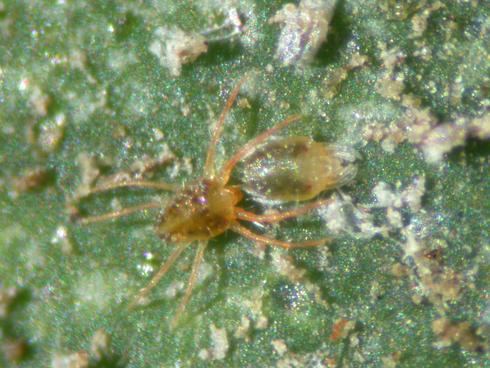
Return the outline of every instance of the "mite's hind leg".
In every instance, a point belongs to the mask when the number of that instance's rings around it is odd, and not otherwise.
[[[316,240],[305,241],[299,242],[287,242],[257,234],[242,226],[237,223],[232,226],[232,230],[254,241],[262,244],[266,244],[283,248],[288,249],[301,248],[318,246],[322,245],[331,241],[331,238],[324,238]]]
[[[99,222],[111,219],[119,218],[120,217],[129,215],[136,212],[144,210],[149,209],[161,208],[162,205],[159,203],[150,202],[152,203],[146,203],[131,207],[125,208],[120,210],[99,215],[77,218],[75,214],[75,218],[79,223],[84,225],[92,223]]]
[[[261,215],[250,212],[240,208],[236,208],[236,214],[238,219],[251,222],[264,223],[274,223],[279,222],[283,220],[300,216],[312,210],[323,206],[328,204],[332,202],[332,199],[326,199],[324,200],[318,200],[303,206],[298,207],[293,209],[277,213]]]
[[[299,120],[301,116],[299,115],[292,115],[259,135],[248,142],[226,162],[221,171],[221,174],[219,178],[225,185],[228,181],[234,167],[238,162],[250,153],[260,144],[269,138],[274,134],[285,127],[294,122]]]
[[[197,253],[194,259],[190,276],[187,285],[186,291],[172,320],[171,325],[173,327],[175,327],[188,302],[190,299],[194,285],[198,275],[199,268],[203,258],[204,252],[207,246],[207,242],[200,242],[198,248]]]
[[[131,309],[141,302],[141,300],[147,296],[149,292],[153,289],[164,276],[168,271],[181,254],[185,248],[190,244],[185,243],[178,246],[170,256],[162,265],[159,270],[152,278],[146,287],[142,288],[135,297],[131,304],[129,305],[129,309]]]

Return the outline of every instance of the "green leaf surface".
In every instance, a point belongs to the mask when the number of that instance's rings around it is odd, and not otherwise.
[[[76,367],[121,367],[487,367],[490,314],[488,302],[490,190],[489,169],[489,5],[479,1],[337,1],[326,39],[311,64],[285,67],[274,57],[281,26],[267,22],[287,1],[0,1],[0,348],[0,366],[41,367]],[[76,208],[83,217],[158,199],[168,203],[174,194],[130,188],[104,192],[76,202],[74,197],[96,181],[158,161],[146,178],[181,184],[198,180],[202,175],[210,134],[232,88],[245,75],[247,80],[228,118],[216,153],[219,165],[253,137],[288,116],[301,113],[302,119],[286,129],[282,135],[305,135],[358,153],[356,179],[338,191],[322,193],[321,197],[336,199],[338,213],[324,208],[274,226],[249,227],[270,236],[295,241],[331,236],[334,240],[326,247],[290,250],[263,248],[230,231],[210,241],[190,303],[176,328],[169,328],[187,281],[196,246],[191,246],[149,296],[149,303],[128,312],[128,304],[175,248],[155,235],[158,210],[84,226],[69,218]],[[176,27],[195,33],[224,22],[231,8],[237,8],[245,27],[234,39],[208,43],[208,52],[182,67],[180,76],[172,75],[150,49],[159,27]],[[258,213],[270,209],[247,195],[243,206]],[[97,336],[110,336],[111,343],[97,343]],[[421,203],[410,205],[409,194]]]

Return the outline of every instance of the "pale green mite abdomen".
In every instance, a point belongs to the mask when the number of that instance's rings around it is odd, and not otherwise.
[[[242,183],[242,189],[263,201],[277,202],[300,201],[305,201],[313,198],[323,191],[341,186],[349,182],[355,177],[356,171],[353,154],[334,146],[330,146],[324,143],[316,142],[309,138],[298,136],[299,137],[277,138],[266,143],[242,160],[240,167],[240,179]]]

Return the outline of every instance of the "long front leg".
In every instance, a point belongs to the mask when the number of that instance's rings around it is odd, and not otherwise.
[[[152,278],[146,287],[142,288],[135,297],[131,304],[129,305],[129,309],[133,308],[140,303],[142,299],[146,297],[151,290],[155,287],[168,271],[181,254],[185,248],[190,244],[185,243],[178,246],[170,256],[162,265],[159,270]]]
[[[194,259],[190,276],[187,285],[186,291],[172,320],[171,325],[172,328],[176,326],[179,319],[190,299],[194,285],[198,275],[199,268],[203,258],[205,250],[207,246],[207,241],[201,241],[199,245],[196,255]]]
[[[244,76],[237,84],[233,89],[223,109],[215,126],[209,146],[206,159],[204,170],[204,176],[208,178],[213,178],[215,175],[215,160],[216,148],[217,144],[222,132],[225,119],[233,104],[237,97],[240,90],[242,84],[245,82],[246,78]]]
[[[331,241],[331,238],[324,238],[316,240],[305,241],[301,242],[287,242],[257,234],[251,231],[240,224],[236,223],[232,228],[232,230],[256,242],[263,244],[281,247],[281,248],[290,249],[310,247],[318,246],[323,245]]]

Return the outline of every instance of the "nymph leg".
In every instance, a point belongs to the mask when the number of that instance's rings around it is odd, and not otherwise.
[[[175,327],[189,300],[191,296],[194,285],[198,275],[199,268],[203,258],[204,252],[208,243],[204,241],[199,243],[198,249],[192,267],[191,274],[190,274],[185,293],[183,297],[171,323],[171,327]]]
[[[261,223],[274,223],[279,222],[286,219],[291,218],[297,217],[306,213],[316,208],[318,208],[328,204],[332,202],[332,199],[324,199],[315,201],[303,206],[298,207],[293,209],[277,213],[259,215],[252,212],[247,211],[241,208],[236,208],[236,214],[238,219],[246,221]]]
[[[163,206],[159,203],[149,202],[151,203],[146,203],[131,207],[125,208],[120,210],[99,215],[91,216],[78,219],[79,223],[84,225],[92,223],[99,222],[111,219],[113,219],[132,214],[133,213],[144,210],[149,209],[161,208]]]
[[[237,97],[241,87],[244,82],[245,82],[246,78],[242,78],[233,89],[223,109],[215,126],[208,150],[204,170],[204,177],[210,178],[214,177],[215,173],[215,162],[216,146],[220,137],[222,132],[225,119],[233,104]]]
[[[172,184],[161,182],[155,182],[140,180],[133,180],[127,181],[125,181],[108,183],[91,189],[87,192],[80,196],[78,199],[89,196],[93,194],[114,189],[128,187],[134,187],[151,189],[171,191],[175,191],[179,188],[177,186]]]
[[[161,280],[181,254],[185,248],[190,244],[185,243],[178,246],[170,256],[162,265],[156,274],[152,278],[146,287],[142,288],[135,297],[133,301],[129,306],[130,310],[142,301],[141,300],[148,295],[148,294],[158,283]]]
[[[331,240],[330,238],[324,238],[316,240],[297,242],[289,242],[283,241],[257,234],[251,231],[245,227],[237,223],[232,226],[232,230],[256,242],[269,245],[276,246],[287,249],[310,247],[323,245]]]

